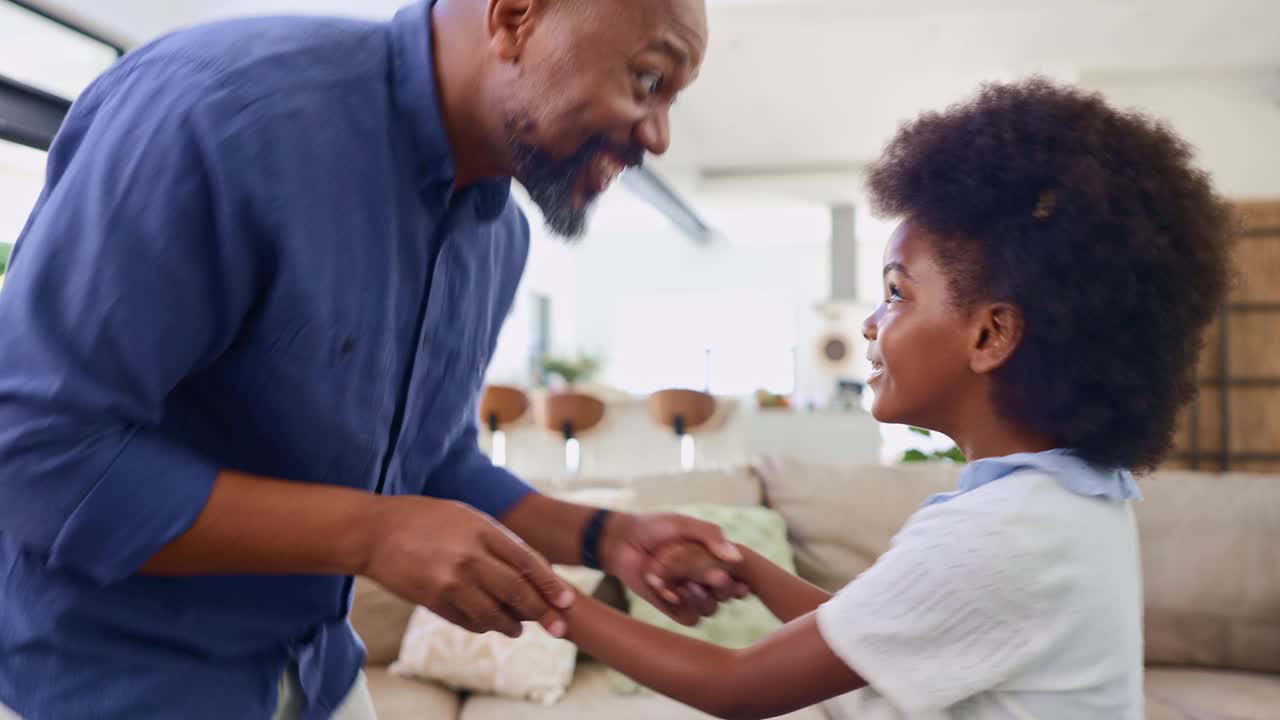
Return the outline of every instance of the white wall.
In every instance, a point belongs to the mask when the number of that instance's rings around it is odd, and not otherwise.
[[[535,207],[528,210],[534,229],[529,267],[515,308],[507,322],[488,376],[491,382],[526,383],[533,317],[532,294],[544,293],[553,298],[554,353],[567,355],[582,351],[600,355],[605,363],[599,380],[643,393],[661,386],[703,386],[707,345],[715,347],[711,358],[712,388],[741,395],[760,387],[789,393],[798,382],[802,390],[816,383],[831,384],[803,356],[814,351],[810,337],[818,327],[816,306],[829,296],[829,212],[816,203],[736,197],[707,199],[697,205],[720,236],[711,245],[696,245],[673,229],[666,219],[619,187],[603,199],[587,237],[571,245],[548,234]]]
[[[1272,67],[1250,70],[1194,71],[1170,71],[1139,73],[1086,73],[1081,76],[1081,85],[1102,92],[1113,104],[1139,109],[1165,121],[1197,149],[1197,161],[1212,175],[1219,192],[1232,199],[1280,197],[1280,70]]]
[[[528,264],[512,310],[505,323],[486,376],[490,382],[525,386],[529,382],[530,350],[534,341],[536,305],[534,299],[537,294],[551,298],[551,353],[571,353],[577,349],[577,285],[578,261],[575,249],[549,233],[542,223],[541,215],[519,189],[515,194],[517,201],[524,207],[531,226],[531,244]]]
[[[856,220],[855,231],[858,242],[858,298],[877,306],[883,299],[883,253],[888,241],[898,224],[898,220],[890,220],[874,217],[867,201],[864,197],[856,206]]]
[[[781,391],[779,375],[794,376],[791,348],[798,344],[802,317],[829,294],[828,249],[830,226],[825,208],[813,206],[753,206],[742,202],[726,207],[710,203],[699,206],[721,237],[707,246],[697,245],[665,225],[604,226],[578,247],[578,342],[584,349],[603,354],[607,362],[601,379],[626,385],[621,375],[638,362],[670,363],[670,384],[701,386],[705,344],[720,347],[711,357],[712,387],[726,383],[740,393],[752,382]],[[635,347],[636,323],[662,322],[683,357],[669,357],[659,348]],[[636,309],[648,305],[669,310],[662,318],[638,319]],[[663,331],[648,329],[644,337],[663,338]],[[749,366],[760,367],[759,378],[751,378]],[[654,354],[641,360],[634,354],[647,350]],[[753,344],[753,332],[758,330],[762,343]]]
[[[649,418],[643,389],[628,395],[615,389],[636,382],[637,359],[659,385],[700,385],[703,357],[696,341],[684,363],[672,357],[680,344],[673,339],[703,332],[714,340],[725,340],[724,326],[758,336],[781,353],[813,351],[812,335],[822,327],[816,307],[829,296],[829,212],[822,205],[737,198],[708,200],[699,207],[722,236],[714,243],[700,247],[678,233],[651,208],[635,201],[625,190],[614,189],[601,204],[587,237],[572,246],[548,235],[535,208],[529,211],[534,233],[530,262],[521,292],[522,302],[507,321],[488,379],[524,385],[531,311],[525,299],[533,292],[546,292],[555,299],[556,353],[587,351],[602,355],[605,363],[599,386],[586,389],[608,401],[605,422],[581,438],[581,474],[594,478],[679,470],[678,441]],[[806,412],[805,387],[832,381],[811,363],[801,368],[800,412],[758,412],[752,399],[719,397],[720,419],[698,430],[698,466],[703,467],[742,463],[760,452],[783,452],[830,462],[877,462],[880,451],[880,425],[858,407],[850,412]],[[509,467],[524,477],[543,483],[565,476],[563,445],[558,435],[536,425],[532,411],[506,432]],[[755,389],[753,370],[764,375],[775,365],[756,357],[712,357],[713,386],[726,375],[738,373],[739,387]],[[670,309],[669,325],[654,326],[646,310]],[[489,433],[482,433],[481,448],[490,449]],[[788,382],[794,379],[794,367],[786,366]]]

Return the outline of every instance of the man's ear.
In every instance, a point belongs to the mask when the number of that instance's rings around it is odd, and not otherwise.
[[[970,347],[970,367],[973,372],[980,374],[990,373],[1006,364],[1021,344],[1025,330],[1024,318],[1020,309],[1010,303],[992,303],[980,306],[974,310],[973,323],[973,335]]]
[[[517,62],[523,53],[525,43],[529,33],[543,9],[544,0],[489,0],[487,19],[487,28],[491,44],[503,60]]]

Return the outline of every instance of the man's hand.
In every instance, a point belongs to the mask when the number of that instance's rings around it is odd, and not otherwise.
[[[747,596],[747,587],[733,578],[732,567],[743,559],[737,547],[726,540],[718,526],[679,514],[657,514],[635,515],[616,513],[611,515],[603,536],[601,557],[604,569],[621,580],[631,589],[670,617],[686,626],[696,625],[701,618],[715,614],[720,602]]]
[[[383,497],[365,574],[395,594],[427,608],[451,622],[476,633],[497,631],[514,638],[521,634],[521,621],[539,621],[553,636],[562,637],[566,628],[561,610],[572,604],[576,594],[554,574],[548,563],[512,533],[487,516],[461,503],[421,497]]]

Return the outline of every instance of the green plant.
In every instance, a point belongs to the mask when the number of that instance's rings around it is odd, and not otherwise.
[[[949,461],[963,464],[968,461],[958,447],[952,443],[950,448],[943,450],[924,451],[919,449],[911,449],[906,451],[901,459],[902,463],[940,461]],[[909,430],[914,433],[926,437],[932,437],[933,433],[926,429],[910,426]]]
[[[568,357],[546,356],[541,360],[541,368],[544,376],[558,376],[567,384],[571,385],[591,380],[599,370],[601,364],[598,357],[580,352],[575,358]]]

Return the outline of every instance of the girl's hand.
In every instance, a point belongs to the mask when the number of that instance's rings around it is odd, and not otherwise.
[[[650,573],[646,580],[663,599],[674,605],[687,605],[697,608],[699,615],[706,617],[714,615],[720,604],[732,599],[742,599],[751,595],[751,588],[737,576],[740,563],[728,563],[712,555],[702,544],[689,542],[668,544],[654,553],[654,564],[659,571]],[[672,585],[662,578],[686,578]]]

